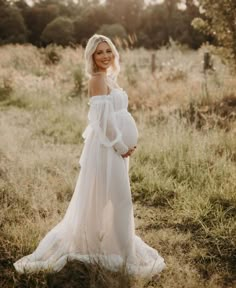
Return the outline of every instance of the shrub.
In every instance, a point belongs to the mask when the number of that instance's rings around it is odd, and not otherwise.
[[[9,7],[1,7],[0,14],[0,44],[13,43],[22,43],[26,41],[27,35],[27,29],[25,25],[24,20],[21,14],[18,9],[13,8]]]
[[[100,27],[100,29],[96,32],[99,34],[101,34],[113,39],[117,38],[121,38],[122,39],[127,38],[127,34],[125,29],[122,25],[117,23],[118,24],[110,24],[112,25],[105,24]]]
[[[50,45],[46,47],[44,51],[45,59],[45,64],[49,65],[52,64],[59,64],[57,63],[61,60],[61,56],[58,52],[58,50],[56,46],[54,45]]]
[[[199,3],[203,9],[203,14],[201,18],[198,17],[194,19],[192,23],[193,27],[207,35],[210,35],[216,42],[218,47],[218,51],[222,58],[228,59],[234,66],[236,70],[236,44],[235,15],[236,4],[235,1],[207,0],[200,0]]]
[[[0,87],[0,101],[4,101],[10,98],[10,96],[13,90],[12,86],[11,79],[4,78],[3,81],[2,85]]]
[[[85,86],[84,83],[85,79],[85,75],[83,70],[81,66],[78,66],[76,70],[75,69],[73,73],[74,83],[74,89],[72,95],[73,96],[81,96],[81,94],[83,91]]]
[[[56,44],[65,46],[69,44],[74,42],[74,27],[72,22],[70,19],[63,17],[58,17],[49,23],[43,31],[41,35],[41,40],[46,44],[54,43]]]

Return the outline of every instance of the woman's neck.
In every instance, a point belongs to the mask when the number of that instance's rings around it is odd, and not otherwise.
[[[102,75],[107,76],[107,72],[105,71],[100,71],[92,73],[94,75]]]

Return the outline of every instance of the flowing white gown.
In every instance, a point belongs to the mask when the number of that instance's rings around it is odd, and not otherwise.
[[[85,142],[80,161],[81,168],[75,190],[65,215],[61,222],[54,227],[41,241],[35,251],[31,254],[22,258],[13,264],[16,269],[20,273],[44,270],[60,271],[69,260],[78,260],[86,262],[99,262],[107,268],[115,271],[125,264],[127,269],[128,273],[143,276],[149,276],[159,273],[165,266],[164,260],[157,251],[146,244],[135,234],[133,210],[128,172],[128,159],[119,156],[127,151],[127,147],[133,147],[137,142],[138,133],[134,120],[127,110],[128,104],[128,95],[121,89],[115,88],[107,95],[94,96],[90,98],[89,121],[88,125],[83,135]]]

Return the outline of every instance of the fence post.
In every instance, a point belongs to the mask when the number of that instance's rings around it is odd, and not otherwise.
[[[204,54],[203,61],[203,65],[204,81],[204,88],[205,94],[208,100],[209,97],[208,84],[208,79],[207,74],[208,70],[213,70],[213,63],[211,58],[211,54],[209,52],[205,52]]]
[[[151,70],[152,74],[155,72],[156,68],[156,55],[157,54],[153,53],[151,55]]]
[[[213,62],[211,56],[212,55],[208,52],[205,52],[204,55],[203,67],[204,73],[208,70],[214,70],[213,67]]]

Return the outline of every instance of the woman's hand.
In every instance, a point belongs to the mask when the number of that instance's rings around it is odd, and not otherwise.
[[[134,147],[128,150],[128,152],[120,156],[124,157],[122,158],[126,158],[130,156],[131,156],[131,154],[135,151],[136,147],[135,145]]]

